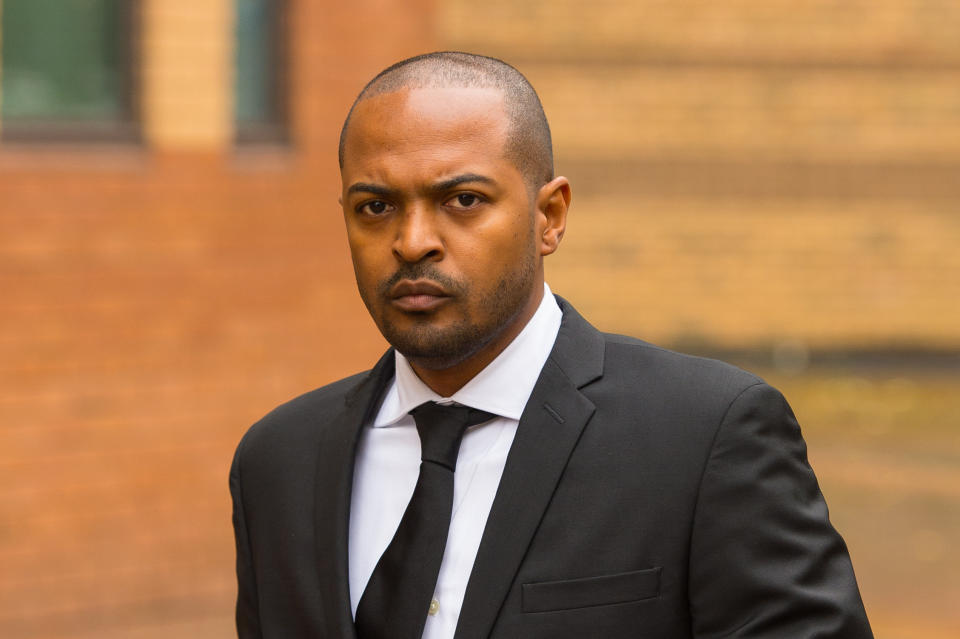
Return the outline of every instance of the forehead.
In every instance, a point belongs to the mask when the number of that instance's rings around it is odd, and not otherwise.
[[[344,174],[372,169],[378,163],[401,160],[407,164],[499,161],[503,159],[509,125],[504,106],[503,94],[494,88],[419,88],[400,90],[370,97],[356,105],[347,130],[344,151]]]

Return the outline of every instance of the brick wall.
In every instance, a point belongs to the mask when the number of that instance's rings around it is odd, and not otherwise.
[[[480,13],[466,0],[442,2],[439,21],[444,46],[480,51],[515,62],[538,87],[553,128],[559,170],[572,179],[574,195],[568,236],[548,267],[549,280],[601,326],[671,344],[694,342],[737,349],[794,343],[813,349],[882,348],[957,348],[960,344],[960,261],[954,248],[960,241],[960,39],[957,35],[960,5],[949,1],[772,2],[764,0],[666,2],[492,1]]]
[[[142,119],[145,139],[151,148],[158,150],[222,148],[231,139],[232,85],[233,69],[232,52],[232,0],[147,0],[142,3],[141,15],[143,60],[140,73],[142,84]]]
[[[960,10],[953,2],[662,2],[488,1],[482,11],[462,0],[359,0],[348,4],[290,0],[290,147],[233,148],[230,115],[230,1],[143,0],[141,13],[143,146],[0,146],[0,636],[6,638],[230,637],[234,586],[226,475],[232,449],[247,425],[283,399],[369,365],[383,347],[354,290],[337,198],[336,137],[348,104],[371,73],[402,57],[445,45],[499,55],[519,65],[540,89],[554,128],[559,166],[574,182],[574,206],[564,247],[548,266],[550,282],[601,326],[669,343],[691,340],[737,348],[788,341],[823,348],[912,346],[960,347],[957,168],[960,164],[960,47],[955,28]]]
[[[232,635],[233,547],[226,479],[232,450],[245,428],[277,403],[334,378],[368,367],[383,345],[355,292],[337,198],[339,187],[335,150],[339,126],[351,101],[368,76],[394,60],[432,46],[426,9],[418,3],[364,0],[345,6],[296,0],[289,3],[292,146],[233,149],[230,115],[231,2],[150,0],[142,4],[143,147],[0,145],[0,606],[0,635],[5,639],[87,637],[227,637]],[[370,23],[385,21],[392,27],[371,34]]]
[[[439,5],[441,45],[505,58],[524,71],[539,90],[552,126],[558,171],[572,179],[573,203],[564,244],[546,265],[550,284],[601,327],[688,350],[715,352],[777,365],[762,372],[785,391],[800,419],[833,520],[847,540],[875,634],[892,639],[945,639],[960,633],[957,570],[960,554],[941,541],[960,535],[958,495],[930,494],[960,480],[960,443],[957,434],[960,327],[960,34],[960,3],[949,0],[770,1],[491,0],[479,11],[467,0],[447,0]],[[798,375],[808,361],[842,361],[852,351],[885,355],[886,370],[863,365],[814,367]],[[940,353],[941,368],[914,369],[902,355]],[[926,395],[892,408],[900,384]],[[895,488],[877,484],[894,476],[905,480]]]

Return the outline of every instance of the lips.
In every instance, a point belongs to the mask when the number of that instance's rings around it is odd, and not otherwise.
[[[429,280],[403,280],[391,288],[389,296],[393,305],[405,311],[412,312],[425,312],[433,310],[452,297],[438,284]]]

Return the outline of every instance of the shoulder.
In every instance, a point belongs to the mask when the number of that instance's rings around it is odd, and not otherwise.
[[[757,418],[750,423],[776,424],[775,430],[783,429],[791,438],[795,433],[795,423],[788,405],[780,393],[755,374],[718,360],[679,353],[634,338],[604,334],[604,364],[602,377],[580,390],[597,406],[597,414],[607,422],[620,423],[630,428],[642,423],[645,432],[682,442],[685,450],[697,449],[704,453],[715,444],[721,432],[737,438],[749,435],[742,423]]]
[[[655,419],[677,418],[689,423],[716,423],[740,395],[752,396],[754,391],[761,388],[772,390],[758,376],[718,360],[679,353],[629,336],[600,332],[587,321],[565,299],[557,298],[565,317],[551,357],[560,368],[598,407],[605,406],[621,415],[646,415]]]
[[[331,383],[300,395],[276,407],[261,419],[254,427],[274,425],[284,425],[324,415],[341,407],[347,395],[364,379],[370,374],[368,370]]]
[[[371,372],[365,371],[302,394],[276,407],[252,425],[241,439],[237,449],[237,455],[270,455],[309,446],[316,441],[327,423],[344,409],[346,398]]]
[[[718,360],[676,352],[632,337],[604,333],[604,374],[623,384],[642,387],[672,397],[693,395],[702,399],[731,400],[753,386],[766,386],[764,380],[754,374],[732,365]]]

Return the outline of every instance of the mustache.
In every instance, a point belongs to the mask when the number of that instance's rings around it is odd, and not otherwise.
[[[440,272],[429,262],[415,262],[417,263],[402,264],[395,273],[378,285],[378,293],[383,297],[388,297],[392,288],[402,280],[428,280],[439,285],[448,293],[452,295],[462,294],[466,288],[462,283]]]

